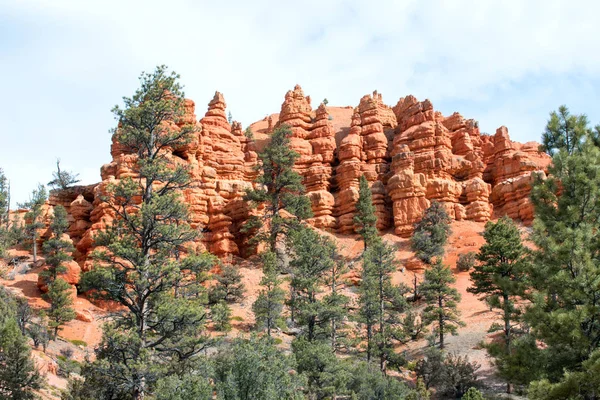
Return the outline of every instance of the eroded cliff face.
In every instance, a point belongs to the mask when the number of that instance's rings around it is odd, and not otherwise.
[[[309,223],[316,227],[343,234],[353,233],[359,178],[364,174],[371,185],[380,231],[392,229],[397,235],[408,236],[432,200],[442,203],[452,219],[482,222],[506,214],[527,224],[534,218],[529,194],[534,174],[545,174],[550,158],[537,150],[537,142],[522,144],[510,141],[506,127],[500,127],[493,136],[481,134],[476,122],[457,113],[445,117],[435,110],[429,100],[419,101],[412,96],[401,98],[393,108],[385,104],[380,93],[363,96],[356,108],[327,108],[323,103],[313,110],[310,98],[297,86],[286,94],[280,111],[251,126],[257,135],[256,143],[244,136],[241,124],[227,122],[225,101],[222,94],[216,92],[203,118],[197,121],[194,101],[185,100],[186,116],[180,124],[196,124],[198,131],[191,142],[183,147],[167,150],[171,162],[186,164],[194,183],[181,193],[190,210],[192,226],[204,232],[197,245],[219,256],[245,256],[246,239],[239,231],[251,212],[243,197],[246,189],[251,187],[256,176],[255,167],[258,161],[256,145],[266,143],[272,130],[285,124],[292,129],[291,147],[301,155],[294,168],[302,175],[314,214]],[[136,177],[136,155],[128,153],[114,138],[111,149],[112,162],[101,168],[101,183],[53,193],[49,205],[63,204],[70,215],[69,233],[76,247],[75,259],[84,271],[92,267],[89,254],[93,247],[93,235],[111,223],[115,213],[101,199],[108,185],[126,177]]]

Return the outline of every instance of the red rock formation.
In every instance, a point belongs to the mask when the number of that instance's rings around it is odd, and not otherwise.
[[[388,194],[386,190],[387,176],[389,169],[389,140],[386,132],[390,136],[396,126],[396,118],[391,108],[383,104],[381,95],[376,91],[371,95],[363,96],[354,112],[349,133],[341,142],[338,156],[340,163],[336,170],[336,174],[339,191],[336,201],[336,215],[338,219],[338,230],[343,233],[353,232],[355,228],[353,218],[356,211],[355,204],[358,199],[358,180],[363,174],[370,183],[376,212],[378,218],[377,227],[382,230],[387,229],[391,222],[391,213]]]
[[[507,127],[501,126],[493,137],[485,136],[484,147],[487,164],[484,176],[487,181],[491,182],[493,186],[489,200],[495,206],[496,216],[507,215],[514,219],[520,220],[528,225],[533,219],[533,207],[529,198],[530,188],[536,174],[540,174],[545,177],[545,171],[551,160],[546,154],[538,151],[539,144],[532,142],[522,144],[510,141]]]
[[[300,154],[295,166],[295,170],[302,175],[307,194],[310,199],[314,216],[309,222],[319,228],[333,229],[335,225],[335,219],[332,215],[334,203],[334,198],[331,192],[332,167],[336,146],[333,127],[329,119],[329,115],[324,104],[320,104],[317,110],[313,112],[310,102],[310,97],[305,96],[300,86],[296,85],[294,90],[288,91],[283,102],[276,128],[286,124],[292,130],[291,147]]]
[[[242,198],[246,188],[251,187],[256,173],[253,168],[257,160],[257,156],[250,139],[243,135],[240,123],[229,124],[226,117],[226,105],[222,94],[217,91],[209,104],[205,116],[198,123],[194,112],[195,106],[193,101],[185,100],[185,115],[178,123],[180,127],[186,124],[196,124],[197,133],[190,142],[182,147],[168,150],[167,158],[174,164],[182,164],[187,165],[193,184],[182,191],[182,197],[190,209],[190,222],[193,229],[202,229],[203,233],[200,244],[216,255],[239,254],[238,232],[240,224],[247,219],[248,211]],[[136,176],[136,155],[130,153],[113,138],[111,153],[114,160],[101,168],[102,182],[95,188],[93,208],[89,215],[90,227],[76,244],[79,252],[86,258],[93,246],[93,238],[95,233],[109,225],[115,216],[109,205],[101,200],[101,194],[105,192],[109,184],[114,183],[123,178]],[[88,214],[88,206],[84,200],[77,198],[71,206],[73,217],[79,215],[85,218]],[[89,259],[84,265],[84,270],[91,267]]]
[[[534,174],[543,174],[551,159],[539,152],[535,143],[520,144],[511,141],[505,127],[499,128],[495,136],[482,135],[476,122],[455,113],[447,117],[436,111],[429,100],[419,101],[412,96],[401,98],[393,108],[384,104],[380,93],[364,96],[352,111],[351,122],[347,122],[351,109],[334,109],[344,117],[332,123],[327,107],[322,103],[315,111],[300,85],[286,94],[280,113],[265,117],[258,130],[263,146],[272,130],[285,124],[292,129],[291,147],[300,154],[295,168],[301,175],[315,215],[309,222],[317,227],[351,234],[355,229],[353,220],[360,176],[364,175],[370,183],[380,231],[394,227],[396,235],[408,236],[432,200],[442,203],[453,219],[483,222],[504,214],[528,223],[534,215],[528,197]],[[251,212],[242,198],[245,190],[251,187],[256,176],[257,155],[255,143],[245,135],[239,122],[229,124],[226,117],[226,105],[222,94],[216,92],[203,118],[196,122],[194,101],[185,100],[186,113],[179,125],[195,123],[199,131],[189,144],[169,151],[167,156],[174,163],[186,164],[194,184],[181,193],[190,210],[192,227],[204,230],[203,237],[198,244],[220,256],[242,254],[246,239],[239,231]],[[102,181],[98,185],[52,193],[50,205],[63,204],[70,215],[69,233],[77,249],[74,256],[83,270],[90,268],[89,252],[93,247],[94,234],[109,225],[116,215],[101,198],[108,186],[126,177],[136,177],[136,155],[130,153],[114,139],[111,148],[112,162],[101,168]]]

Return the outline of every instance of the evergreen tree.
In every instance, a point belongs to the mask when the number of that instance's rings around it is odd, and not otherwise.
[[[25,215],[25,219],[26,223],[25,228],[28,237],[32,241],[33,251],[33,258],[34,264],[37,260],[37,242],[39,238],[38,230],[44,226],[41,220],[42,212],[42,207],[47,199],[47,192],[45,186],[41,184],[39,184],[37,189],[33,190],[29,200],[25,203],[19,204],[19,208],[24,208],[29,210]]]
[[[236,302],[242,299],[245,291],[244,285],[241,281],[242,277],[238,269],[232,265],[227,265],[222,268],[221,274],[216,275],[217,284],[213,286],[209,294],[210,302],[214,304],[223,301],[231,303]]]
[[[63,235],[68,228],[67,213],[65,208],[60,205],[54,206],[54,215],[50,227],[53,233],[52,237],[45,241],[43,245],[43,249],[46,255],[45,261],[48,266],[45,270],[40,273],[46,284],[48,285],[55,281],[59,275],[64,274],[67,270],[64,263],[73,259],[68,253],[74,251],[74,248],[71,241],[63,239]]]
[[[157,382],[156,392],[154,396],[156,400],[213,400],[213,390],[207,378],[201,375],[192,373],[187,373],[182,376],[173,375],[162,378]]]
[[[472,387],[467,390],[467,392],[462,396],[461,400],[485,400],[485,399],[482,394],[479,390],[473,387]]]
[[[290,139],[292,132],[288,126],[284,125],[274,130],[269,143],[259,155],[260,162],[256,168],[260,173],[254,182],[257,184],[255,188],[246,192],[245,200],[249,200],[254,207],[265,206],[265,213],[261,216],[251,216],[244,227],[244,231],[253,233],[252,243],[266,242],[273,253],[277,254],[277,244],[279,237],[290,229],[296,226],[298,221],[312,216],[310,201],[304,194],[305,189],[302,183],[302,176],[292,169],[300,154],[290,149]],[[281,215],[283,209],[297,218],[287,218]]]
[[[419,393],[415,391],[411,391],[405,384],[396,378],[384,375],[378,368],[373,368],[373,364],[362,362],[353,362],[351,373],[352,378],[349,384],[349,388],[351,392],[351,399],[364,400],[428,400],[428,395],[421,397]]]
[[[15,315],[17,323],[22,334],[25,335],[27,326],[31,321],[34,314],[26,297],[17,297],[15,300]]]
[[[432,323],[437,324],[433,331],[439,339],[440,347],[442,350],[445,344],[444,342],[445,334],[450,333],[456,336],[458,327],[465,325],[460,320],[457,305],[461,298],[461,296],[455,288],[449,287],[456,281],[450,269],[442,263],[441,259],[438,259],[435,264],[426,270],[423,282],[420,289],[427,305],[423,314],[424,322],[428,325]]]
[[[487,242],[480,249],[477,258],[480,264],[475,266],[470,276],[474,285],[466,291],[479,295],[493,308],[501,309],[503,323],[501,328],[504,334],[505,354],[511,354],[511,343],[516,325],[520,323],[521,310],[516,303],[524,297],[529,286],[526,277],[526,270],[527,266],[525,256],[526,250],[521,241],[520,231],[511,219],[505,216],[495,223],[487,222],[483,236]],[[507,384],[507,391],[510,392],[510,380]]]
[[[450,235],[451,231],[450,224],[451,220],[443,207],[440,203],[433,201],[428,209],[425,210],[423,217],[415,226],[415,230],[411,239],[411,246],[417,257],[426,264],[431,265],[434,257],[441,257],[444,253],[444,247]]]
[[[323,301],[325,305],[323,319],[329,321],[329,334],[331,347],[334,352],[347,345],[347,338],[345,333],[347,326],[346,322],[348,318],[349,312],[348,307],[350,300],[347,296],[343,295],[340,290],[341,282],[341,278],[348,270],[345,264],[346,260],[338,256],[331,265],[324,278],[324,282],[328,289],[328,294],[323,297]]]
[[[410,321],[408,305],[404,295],[408,292],[408,288],[403,285],[392,285],[391,280],[391,273],[397,269],[393,249],[381,240],[376,240],[363,255],[362,282],[359,291],[359,322],[366,327],[367,360],[369,361],[373,355],[379,357],[379,366],[382,372],[385,372],[389,363],[398,367],[402,360],[394,353],[394,342],[405,343],[414,336],[413,327],[405,324]]]
[[[115,301],[123,306],[122,311],[114,315],[113,322],[105,327],[102,341],[96,352],[96,360],[82,371],[87,383],[114,397],[140,399],[151,393],[157,380],[172,373],[199,354],[205,347],[204,323],[208,314],[202,296],[196,296],[195,283],[197,270],[203,272],[207,262],[202,254],[181,257],[181,247],[198,237],[188,224],[188,211],[178,192],[189,184],[189,177],[184,167],[170,162],[169,152],[188,143],[196,132],[195,125],[177,126],[184,114],[184,99],[177,73],[168,73],[166,67],[160,66],[151,74],[143,73],[140,78],[141,86],[131,98],[123,98],[126,108],[114,107],[113,112],[120,125],[114,132],[115,140],[129,152],[137,155],[136,169],[140,179],[125,178],[107,187],[107,192],[102,198],[115,214],[113,225],[96,236],[96,244],[102,247],[94,253],[99,265],[83,276],[84,290],[94,289],[99,298]],[[181,287],[182,282],[188,282],[184,291]]]
[[[376,227],[377,219],[375,212],[376,210],[372,200],[372,193],[367,180],[363,174],[359,180],[359,198],[356,204],[356,208],[357,212],[353,219],[355,223],[358,227],[357,231],[363,239],[365,249],[378,237],[378,231]]]
[[[222,332],[227,332],[231,330],[231,309],[226,302],[222,301],[215,304],[211,307],[211,318],[214,324],[216,330]]]
[[[272,329],[276,327],[280,322],[283,305],[285,298],[285,291],[279,287],[281,282],[278,278],[277,258],[273,252],[268,251],[262,254],[263,270],[264,275],[261,280],[260,285],[265,288],[259,292],[257,299],[252,306],[252,310],[255,316],[256,324],[260,329],[266,329],[268,336],[271,336]]]
[[[351,379],[351,373],[340,360],[338,360],[328,343],[321,341],[315,341],[311,342],[302,337],[292,341],[292,350],[296,361],[298,373],[303,374],[307,379],[308,383],[306,391],[309,399],[325,399],[336,398],[347,393],[347,386]]]
[[[37,370],[31,357],[31,351],[26,339],[21,333],[14,318],[9,318],[0,324],[0,399],[7,399],[20,400],[35,399],[34,390],[39,389],[42,383],[42,378]]]
[[[328,304],[320,296],[327,274],[335,264],[336,247],[332,240],[319,234],[313,229],[305,227],[294,231],[289,235],[290,248],[292,252],[290,263],[290,269],[292,273],[290,288],[293,292],[290,307],[297,312],[297,322],[303,329],[303,333],[309,342],[327,336],[330,327],[327,309]]]
[[[2,168],[0,168],[0,229],[8,229],[9,222],[10,200],[10,185],[8,180]]]
[[[51,304],[47,313],[49,320],[49,328],[53,330],[52,338],[56,340],[58,332],[63,325],[76,317],[76,313],[72,307],[73,303],[70,293],[71,286],[61,278],[57,278],[48,285],[48,292],[43,295],[44,299],[48,300]]]
[[[268,337],[258,338],[253,336],[249,339],[236,339],[230,347],[220,350],[215,359],[215,373],[214,379],[217,391],[217,398],[225,400],[299,400],[304,398],[301,389],[303,382],[300,375],[291,372],[295,367],[293,358],[285,355],[274,346],[272,339]]]
[[[596,145],[596,134],[589,128],[585,116],[571,116],[566,107],[561,107],[557,113],[552,113],[543,138],[542,148],[553,156],[547,179],[539,177],[534,182],[531,196],[535,209],[535,218],[531,238],[535,246],[530,276],[534,290],[533,303],[526,313],[525,318],[536,340],[543,343],[544,375],[552,382],[568,378],[571,371],[580,371],[583,364],[600,345],[600,288],[597,284],[600,278],[600,150]]]
[[[587,139],[593,139],[592,133],[588,126],[589,122],[585,115],[571,115],[567,107],[563,104],[558,110],[550,113],[550,117],[542,137],[541,150],[553,156],[562,151],[566,154],[571,155],[582,150],[582,146]]]
[[[53,178],[48,184],[51,188],[65,190],[69,188],[80,181],[78,178],[78,174],[75,174],[69,171],[61,170],[60,165],[60,159],[57,159],[56,164],[57,170],[52,173]]]

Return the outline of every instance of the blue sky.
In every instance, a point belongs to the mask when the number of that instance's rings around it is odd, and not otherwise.
[[[377,89],[391,106],[408,93],[432,101],[435,108],[447,114],[457,111],[480,122],[481,130],[492,133],[505,124],[514,140],[538,140],[550,111],[565,103],[575,113],[586,113],[593,123],[600,123],[600,23],[600,1],[460,1],[278,1],[142,1],[0,0],[0,74],[3,88],[0,98],[0,166],[11,179],[14,201],[24,201],[38,182],[49,182],[56,158],[61,158],[63,167],[79,172],[85,184],[98,181],[100,166],[110,160],[110,129],[116,124],[109,110],[136,89],[138,74],[165,63],[180,74],[187,96],[196,101],[198,117],[202,116],[215,90],[223,92],[233,117],[246,125],[279,110],[286,91],[299,83],[316,102],[327,97],[330,105],[357,105],[360,97]]]

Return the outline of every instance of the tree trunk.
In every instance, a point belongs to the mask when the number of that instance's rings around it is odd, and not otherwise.
[[[511,349],[511,333],[510,318],[509,299],[506,293],[503,296],[504,320],[505,347],[505,353],[509,356]],[[506,393],[510,394],[512,390],[512,386],[510,381],[507,381]]]
[[[384,275],[381,270],[379,273],[379,298],[380,302],[379,317],[379,327],[380,341],[379,345],[380,355],[380,370],[385,374],[385,357],[384,352],[385,340],[386,340],[384,332],[384,309],[385,305],[384,301],[383,282]]]
[[[367,326],[367,361],[370,362],[371,358],[371,354],[372,350],[371,345],[372,347],[372,325],[370,322]]]
[[[443,301],[442,297],[439,297],[438,304],[440,309],[439,318],[439,327],[440,345],[440,349],[444,349],[444,327],[443,306]]]
[[[37,259],[37,243],[36,236],[37,236],[35,231],[34,230],[33,237],[33,260],[34,264],[36,263]]]

